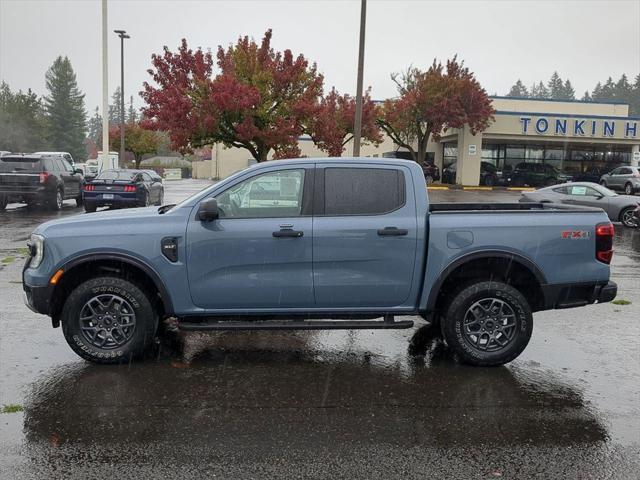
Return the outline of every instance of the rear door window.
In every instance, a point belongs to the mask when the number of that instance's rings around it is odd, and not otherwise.
[[[397,169],[365,168],[330,168],[325,168],[324,203],[324,215],[376,215],[388,213],[401,207],[405,202],[405,181],[403,172]]]

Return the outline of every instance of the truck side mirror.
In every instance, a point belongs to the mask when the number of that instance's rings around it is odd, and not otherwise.
[[[206,222],[215,220],[219,218],[219,212],[216,198],[210,198],[200,203],[197,216],[200,221]]]

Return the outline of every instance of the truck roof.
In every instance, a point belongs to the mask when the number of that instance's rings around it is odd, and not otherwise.
[[[299,158],[276,160],[271,160],[267,162],[262,162],[252,165],[247,168],[254,168],[261,165],[274,165],[287,164],[310,163],[336,163],[340,164],[349,163],[375,163],[379,162],[381,164],[399,164],[407,166],[418,165],[415,161],[396,158],[380,157],[311,157],[309,158]]]

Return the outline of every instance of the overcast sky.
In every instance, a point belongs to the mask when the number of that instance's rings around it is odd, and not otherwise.
[[[614,1],[430,1],[368,0],[364,82],[373,87],[373,97],[380,100],[396,93],[388,75],[411,65],[426,68],[434,58],[446,60],[456,54],[472,69],[489,94],[505,94],[518,77],[529,87],[534,81],[548,79],[554,70],[572,81],[578,97],[611,74],[616,80],[624,71],[632,80],[640,71],[640,0]],[[125,29],[132,37],[125,45],[125,95],[134,94],[137,106],[143,105],[138,93],[147,77],[151,53],[161,51],[163,44],[175,49],[184,36],[191,46],[215,49],[220,44],[227,45],[246,33],[259,41],[267,27],[274,30],[272,45],[279,50],[289,48],[315,62],[325,77],[325,89],[334,85],[342,92],[355,93],[360,1],[317,1],[313,0],[279,1],[109,0],[109,92],[120,82],[119,41],[112,29]],[[85,94],[88,113],[101,103],[101,37],[100,2],[96,0],[0,0],[0,77],[14,89],[31,89],[40,94],[45,94],[44,74],[57,55],[68,55],[76,72],[79,86]]]

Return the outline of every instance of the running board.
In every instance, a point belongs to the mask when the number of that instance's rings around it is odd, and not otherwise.
[[[302,321],[290,320],[292,321],[216,321],[194,322],[178,322],[178,329],[184,331],[217,331],[240,330],[333,330],[342,329],[346,330],[357,329],[403,329],[412,328],[415,323],[411,320],[393,321],[386,320],[382,321],[350,320],[336,320]]]

